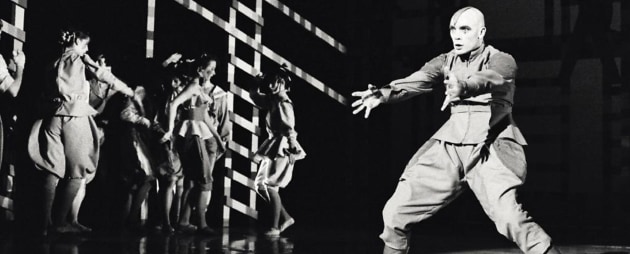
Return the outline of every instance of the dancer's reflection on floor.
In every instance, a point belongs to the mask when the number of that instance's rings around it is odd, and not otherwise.
[[[148,240],[146,236],[135,236],[123,235],[121,241],[122,239],[122,253],[125,254],[142,254],[151,253],[147,251],[147,246],[150,246],[147,243]]]
[[[127,248],[126,254],[160,253],[167,254],[198,254],[233,253],[255,253],[278,254],[293,254],[294,243],[290,239],[283,237],[259,237],[249,234],[242,235],[231,235],[227,238],[184,235],[174,235],[150,237],[148,241],[134,241],[137,247],[133,248]],[[135,253],[132,249],[137,250]]]
[[[84,237],[76,235],[62,235],[64,236],[50,237],[41,241],[37,241],[35,244],[26,246],[27,245],[19,244],[24,247],[23,251],[27,251],[27,249],[36,250],[36,252],[31,253],[52,254],[80,254],[80,250],[79,246],[86,241]]]
[[[182,254],[204,254],[223,253],[221,243],[221,239],[218,237],[209,237],[186,235],[167,235],[169,236],[153,237],[152,239],[155,243],[151,242],[147,244],[148,248],[146,253]]]
[[[57,254],[102,254],[106,253],[139,254],[155,253],[162,254],[211,254],[236,253],[293,254],[294,242],[287,237],[268,237],[250,233],[235,233],[222,236],[210,237],[178,234],[174,235],[153,234],[133,235],[114,235],[85,237],[77,235],[57,235],[36,239],[30,238],[0,239],[0,253]]]
[[[253,253],[260,253],[283,254],[292,254],[294,246],[293,242],[289,238],[283,237],[267,237],[247,236],[240,238],[234,238],[235,240],[230,241],[228,248],[228,253],[233,253],[231,252],[240,253],[244,252]]]

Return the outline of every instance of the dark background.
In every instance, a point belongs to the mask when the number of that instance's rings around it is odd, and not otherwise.
[[[264,3],[263,44],[350,99],[350,92],[364,89],[369,82],[378,86],[417,70],[430,58],[451,48],[446,26],[453,12],[466,5],[478,6],[485,14],[488,28],[486,42],[514,56],[520,67],[514,117],[528,140],[528,182],[519,193],[525,209],[553,236],[573,235],[580,231],[611,234],[630,225],[630,152],[628,80],[628,37],[630,4],[626,1],[573,1],[569,0],[513,1],[442,1],[434,0],[416,1],[336,0],[292,1],[282,2],[346,46],[348,53],[341,53],[321,41],[274,8]],[[338,103],[298,78],[290,95],[295,103],[299,139],[309,156],[297,164],[293,181],[282,193],[284,204],[296,219],[300,228],[365,232],[375,239],[382,227],[380,212],[387,199],[393,192],[398,178],[408,160],[449,116],[439,110],[444,88],[436,86],[434,93],[395,105],[384,105],[375,110],[368,120],[352,115],[351,107]],[[16,110],[19,120],[15,128],[17,163],[15,203],[17,223],[26,231],[37,222],[38,174],[30,165],[25,154],[25,137],[36,115],[40,88],[45,67],[61,52],[56,43],[60,28],[68,26],[83,29],[91,34],[90,54],[104,53],[117,76],[131,84],[148,84],[151,74],[144,73],[147,6],[145,1],[91,0],[32,1],[26,12],[26,75],[21,93],[15,101],[2,96],[3,110]],[[177,51],[191,57],[202,51],[214,53],[222,60],[214,81],[227,90],[227,32],[173,1],[158,0],[156,14],[155,57],[160,60]],[[419,231],[448,233],[471,228],[494,235],[494,226],[485,216],[473,195],[468,192],[420,227]],[[82,220],[97,227],[106,227],[109,218],[102,212],[113,210],[112,192],[117,190],[102,177],[89,187]],[[213,225],[219,226],[222,200],[223,168],[218,167],[212,211]],[[231,1],[198,1],[226,21]],[[254,52],[239,41],[236,48],[240,58],[251,61]],[[10,36],[3,34],[1,48],[4,56],[10,56]],[[10,20],[9,1],[3,1],[0,10],[3,20]],[[247,224],[245,219],[233,210],[233,222],[237,227]],[[251,35],[254,26],[245,20],[239,28]],[[263,71],[270,61],[264,60]],[[242,1],[250,6],[253,1]]]

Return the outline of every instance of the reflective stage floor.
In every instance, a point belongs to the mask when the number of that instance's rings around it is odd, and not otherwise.
[[[154,233],[143,234],[133,233],[95,233],[83,235],[51,235],[47,237],[31,237],[6,234],[0,239],[0,254],[103,254],[107,253],[136,254],[152,253],[167,254],[251,253],[289,254],[294,253],[381,253],[382,244],[376,231],[320,230],[311,230],[296,228],[288,230],[285,236],[277,238],[271,238],[252,232],[226,231],[215,236],[204,236],[173,234],[169,235]],[[431,234],[418,233],[412,238],[411,253],[521,253],[513,244],[494,232],[463,229],[454,231],[435,232]],[[611,254],[630,253],[630,235],[625,229],[617,232],[572,232],[554,235],[557,245],[563,253]]]

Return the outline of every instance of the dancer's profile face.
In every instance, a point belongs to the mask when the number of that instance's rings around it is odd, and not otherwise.
[[[210,63],[204,68],[199,70],[200,75],[203,79],[204,80],[208,80],[212,78],[215,74],[216,66],[216,61],[210,61]]]
[[[88,46],[90,39],[88,38],[84,39],[76,39],[74,44],[73,46],[73,50],[77,53],[82,56],[85,55],[88,51],[89,50]]]
[[[179,87],[181,85],[181,81],[180,78],[176,77],[173,77],[171,80],[171,84],[170,82],[171,88],[175,89]]]
[[[459,11],[453,15],[451,19],[449,29],[455,53],[459,55],[467,54],[483,45],[483,39],[485,35],[486,28],[485,27],[483,14],[479,10],[472,8],[463,11]]]

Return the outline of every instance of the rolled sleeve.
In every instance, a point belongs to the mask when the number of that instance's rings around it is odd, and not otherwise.
[[[102,67],[97,69],[94,72],[98,80],[109,84],[114,84],[117,80],[117,78],[107,69]]]
[[[430,92],[433,90],[433,85],[437,82],[441,82],[444,76],[443,66],[446,60],[446,54],[441,54],[428,62],[419,70],[404,78],[393,81],[379,90],[382,95],[382,102],[389,103],[403,101],[418,95]]]
[[[500,52],[491,56],[488,62],[488,69],[477,72],[473,74],[465,80],[464,79],[463,85],[467,95],[476,95],[489,92],[495,88],[509,84],[514,84],[514,80],[517,72],[517,66],[514,59],[511,55]]]
[[[282,135],[288,137],[292,141],[296,141],[298,135],[295,129],[295,119],[293,106],[291,102],[287,100],[283,100],[285,101],[280,102],[278,109],[282,123]]]
[[[118,79],[108,68],[104,67],[96,68],[89,66],[88,70],[93,73],[97,80],[111,85],[112,89],[116,91],[121,92],[129,96],[133,94],[133,90],[127,85],[123,82]]]

